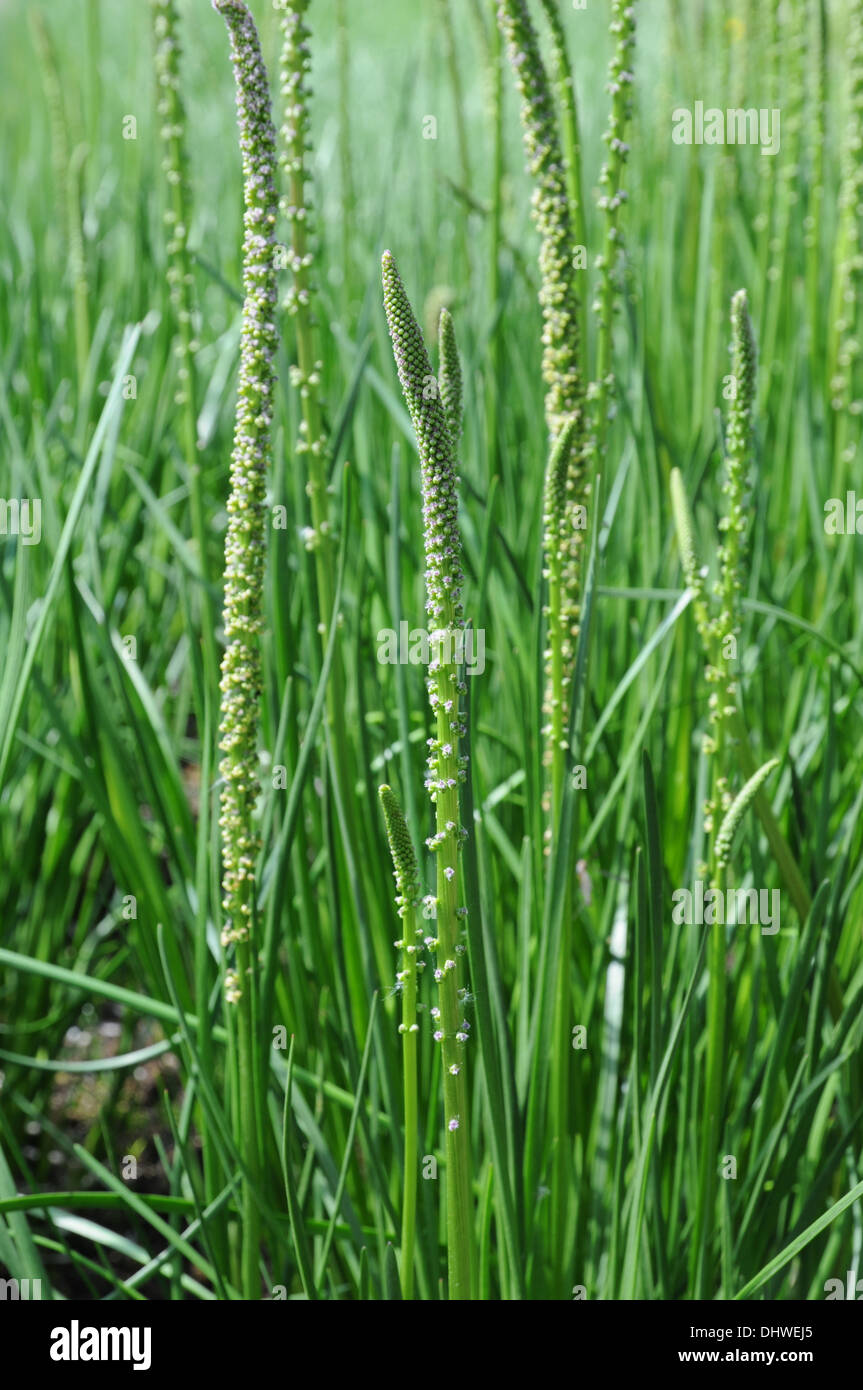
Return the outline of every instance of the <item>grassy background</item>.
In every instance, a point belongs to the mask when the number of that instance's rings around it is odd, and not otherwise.
[[[818,4],[781,12],[759,6],[640,4],[625,234],[625,298],[614,346],[619,405],[600,494],[591,652],[575,837],[594,889],[577,907],[571,1022],[587,1026],[588,1049],[572,1053],[573,1184],[565,1231],[555,1227],[544,1196],[552,1155],[541,1125],[549,1055],[541,967],[552,942],[541,817],[541,494],[547,444],[539,372],[538,270],[511,73],[504,67],[503,245],[490,244],[489,5],[453,6],[471,181],[466,188],[439,4],[348,6],[346,90],[341,86],[335,3],[311,6],[316,267],[326,409],[335,442],[333,519],[347,507],[342,643],[355,840],[345,838],[319,731],[307,762],[299,761],[321,666],[312,572],[299,535],[306,516],[290,321],[284,316],[271,503],[287,507],[287,529],[271,531],[262,740],[265,918],[278,948],[272,1020],[294,1036],[286,1199],[279,1151],[286,1053],[269,1051],[272,1135],[259,1187],[266,1232],[262,1290],[345,1298],[392,1295],[386,1243],[398,1240],[401,1105],[396,1007],[394,977],[392,878],[374,791],[381,780],[397,787],[419,844],[432,825],[422,783],[429,711],[419,669],[378,664],[377,631],[422,621],[424,593],[418,466],[379,302],[380,252],[391,248],[418,313],[433,327],[441,300],[453,309],[465,373],[462,509],[468,617],[486,632],[487,672],[469,683],[472,789],[488,1017],[471,1064],[477,1294],[486,1297],[691,1297],[693,1263],[705,1256],[711,1296],[732,1297],[763,1272],[754,1297],[822,1298],[824,1281],[860,1267],[861,1202],[833,1210],[860,1182],[861,925],[859,539],[824,535],[824,503],[855,484],[861,417],[831,408],[837,290],[847,258],[836,210],[846,129],[848,6],[829,4],[823,146],[817,145],[819,52],[796,22],[818,25]],[[41,1273],[56,1296],[228,1297],[233,1293],[236,1163],[219,973],[218,844],[196,841],[201,758],[199,589],[178,425],[162,213],[165,204],[147,9],[58,0],[45,13],[56,50],[87,288],[89,362],[77,363],[70,240],[44,82],[24,4],[0,5],[0,496],[42,498],[41,545],[0,537],[0,1066],[0,1262],[20,1277]],[[671,891],[690,882],[701,848],[707,689],[673,539],[667,474],[681,467],[694,505],[701,560],[713,562],[721,503],[720,423],[731,292],[746,286],[762,355],[741,692],[755,763],[782,758],[769,794],[811,895],[825,883],[807,927],[783,892],[781,932],[728,931],[728,1038],[721,1153],[737,1157],[737,1179],[722,1182],[703,1251],[693,1249],[706,1000],[697,929],[671,925]],[[199,425],[213,573],[220,572],[238,346],[242,201],[232,82],[223,25],[203,0],[180,3],[197,274]],[[577,75],[590,251],[601,234],[592,194],[601,164],[609,47],[601,5],[564,16]],[[671,111],[695,102],[782,108],[782,152],[673,146]],[[418,1294],[442,1296],[442,1170],[419,1185]],[[420,1042],[421,1154],[443,1158],[437,1062],[425,1022]],[[781,887],[767,844],[750,814],[732,860],[736,883]],[[256,3],[271,75],[279,61],[276,15]],[[826,1212],[832,1219],[773,1271],[768,1265]],[[283,764],[300,800],[272,786],[272,766]],[[490,411],[498,418],[499,457],[486,447]],[[500,299],[488,297],[493,255],[499,254]],[[124,400],[118,379],[133,373],[137,396]]]

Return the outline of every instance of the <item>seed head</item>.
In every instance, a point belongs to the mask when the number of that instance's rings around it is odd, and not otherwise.
[[[270,112],[269,84],[255,25],[243,0],[212,0],[228,25],[236,81],[238,122],[244,181],[243,312],[238,397],[230,482],[226,544],[224,615],[226,646],[222,663],[220,736],[222,785],[220,825],[223,849],[224,941],[248,941],[252,930],[255,903],[254,866],[259,845],[254,813],[258,791],[257,725],[261,688],[260,632],[263,624],[263,574],[266,544],[266,473],[271,454],[270,429],[274,375],[272,364],[278,339],[275,323],[276,281],[274,265],[276,198],[274,185],[275,135]]]
[[[400,916],[404,917],[420,901],[421,893],[416,859],[410,834],[400,804],[389,785],[381,785],[378,790],[385,821],[387,836],[394,868],[397,890],[396,904]]]
[[[583,392],[579,363],[578,299],[572,273],[574,245],[563,158],[556,123],[554,105],[535,30],[525,0],[498,0],[497,17],[508,51],[520,97],[525,154],[530,175],[534,182],[533,217],[541,238],[540,263],[541,278],[540,301],[543,317],[543,375],[547,386],[546,415],[550,437],[555,440],[566,419],[580,410]]]
[[[439,389],[419,328],[391,253],[385,252],[381,261],[385,308],[398,376],[416,435],[421,464],[426,564],[427,611],[432,628],[461,624],[463,614],[460,593],[463,577],[460,564],[461,543],[457,515],[457,484],[453,446]],[[449,401],[454,402],[455,390],[450,363],[447,389]]]
[[[441,310],[439,322],[439,355],[440,363],[438,385],[454,454],[461,438],[463,414],[463,380],[452,315],[445,306]]]

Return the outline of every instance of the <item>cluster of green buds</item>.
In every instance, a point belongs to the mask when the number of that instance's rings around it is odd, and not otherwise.
[[[439,324],[441,368],[440,380],[434,374],[421,334],[392,255],[387,251],[383,258],[384,301],[398,375],[416,435],[421,463],[428,624],[432,638],[433,658],[427,671],[430,702],[438,724],[438,738],[427,740],[430,751],[426,786],[434,803],[455,791],[465,775],[464,762],[458,755],[458,741],[465,731],[459,711],[459,696],[467,692],[463,681],[459,680],[454,651],[456,633],[464,629],[460,533],[458,525],[458,499],[454,441],[461,435],[462,381],[451,315],[443,308]],[[456,817],[451,831],[439,824],[436,848],[446,839],[458,839]]]
[[[175,0],[151,0],[155,41],[155,66],[158,91],[157,111],[161,121],[160,133],[164,148],[162,167],[170,191],[170,202],[164,213],[164,220],[169,233],[167,278],[179,332],[174,348],[178,361],[179,388],[175,399],[178,404],[184,404],[190,387],[190,357],[199,346],[193,335],[193,278],[188,245],[191,206],[189,194],[186,146],[186,118],[182,95],[179,64],[181,55]]]
[[[257,733],[261,686],[260,632],[262,627],[263,583],[266,543],[266,475],[271,453],[270,430],[275,379],[273,361],[277,349],[275,247],[277,200],[274,182],[276,154],[267,75],[254,22],[243,0],[212,0],[228,25],[237,87],[237,106],[244,181],[243,314],[237,411],[231,469],[225,560],[224,626],[226,647],[222,663],[220,740],[222,784],[220,825],[223,845],[224,945],[249,943],[255,919],[255,863],[259,847],[254,812],[259,791]],[[229,974],[227,994],[230,1002],[238,1002],[244,981]]]
[[[395,901],[397,912],[403,923],[404,936],[393,944],[402,951],[402,966],[396,977],[396,992],[401,994],[403,1002],[402,1020],[399,1027],[401,1033],[415,1033],[419,1030],[416,1018],[416,998],[418,965],[417,955],[422,949],[423,927],[417,924],[416,914],[421,898],[421,889],[416,858],[410,834],[400,804],[389,785],[382,785],[379,789],[379,797],[383,812],[397,890]]]

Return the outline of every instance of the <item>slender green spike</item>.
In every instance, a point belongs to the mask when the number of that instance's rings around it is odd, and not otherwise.
[[[729,861],[733,840],[738,827],[747,809],[770,774],[779,764],[779,759],[774,758],[765,763],[746,783],[732,803],[723,820],[716,837],[715,850],[715,858],[718,871],[723,869]]]
[[[262,625],[263,577],[266,542],[266,476],[271,453],[270,428],[274,382],[273,361],[278,340],[275,310],[277,295],[274,263],[276,210],[275,173],[275,133],[270,115],[268,80],[252,18],[241,0],[212,0],[228,24],[238,88],[238,114],[245,186],[244,302],[240,374],[228,510],[225,573],[225,653],[222,665],[222,816],[226,944],[250,941],[254,908],[255,804],[259,793],[257,735],[261,661],[259,636]],[[243,983],[238,979],[228,993],[240,998]]]
[[[408,828],[400,804],[389,785],[381,785],[379,789],[379,798],[382,806],[398,892],[396,903],[400,916],[404,916],[411,908],[416,906],[419,898],[419,878],[416,857]]]

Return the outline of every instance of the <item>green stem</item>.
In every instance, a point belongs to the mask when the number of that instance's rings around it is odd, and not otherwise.
[[[711,1266],[709,1258],[712,1235],[712,1215],[715,1205],[722,1113],[727,999],[726,952],[725,926],[716,923],[711,930],[708,951],[707,1039],[700,1170],[693,1247],[695,1267],[692,1296],[698,1299],[711,1298],[709,1275]],[[711,875],[711,886],[721,892],[723,874],[720,870]]]
[[[260,1216],[255,1194],[260,1166],[259,1155],[256,1085],[259,1050],[255,1021],[256,974],[249,941],[237,944],[237,970],[243,985],[242,994],[237,1007],[237,1029],[238,1035],[236,1084],[237,1088],[239,1129],[239,1149],[247,1172],[242,1191],[241,1286],[245,1300],[259,1300],[261,1292],[260,1265]]]
[[[456,665],[441,661],[437,673],[437,736],[440,747],[452,746],[452,754],[438,753],[439,779],[455,784],[437,791],[435,803],[437,838],[437,954],[443,1075],[447,1165],[447,1227],[449,1300],[471,1299],[471,1234],[470,1161],[468,1139],[467,1093],[464,1062],[465,1044],[460,1039],[462,1016],[458,992],[457,950],[458,938],[458,839],[459,811],[458,782],[458,742],[450,727],[459,722],[458,674]],[[452,637],[455,632],[450,619],[443,629]],[[444,706],[452,700],[451,712]]]
[[[711,1222],[716,1200],[716,1177],[722,1108],[727,994],[725,921],[712,926],[708,946],[708,989],[707,993],[705,1078],[701,1133],[699,1182],[696,1206],[693,1247],[693,1297],[700,1299],[709,1297],[709,1256],[712,1234]],[[722,891],[723,872],[717,862],[716,845],[725,781],[723,774],[726,751],[727,707],[720,701],[716,718],[710,805],[712,814],[710,861],[708,877],[711,888]],[[708,651],[708,664],[719,672],[723,667],[720,642],[715,640]],[[723,694],[727,678],[720,683]]]
[[[405,976],[402,997],[402,1023],[404,1114],[404,1182],[402,1212],[401,1279],[403,1298],[410,1301],[413,1297],[414,1281],[414,1258],[418,1171],[418,1122],[416,1009],[417,997],[416,954],[404,950],[403,965]],[[404,916],[404,933],[405,947],[416,942],[416,914],[412,907]]]

